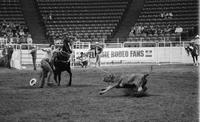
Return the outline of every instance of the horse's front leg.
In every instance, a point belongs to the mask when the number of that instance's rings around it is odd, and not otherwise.
[[[72,75],[71,71],[69,72],[68,72],[70,77],[69,81],[68,86],[71,86],[72,80]]]
[[[57,79],[58,73],[57,75],[56,71],[54,71],[54,79],[56,83],[57,85],[58,83]]]
[[[72,78],[72,74],[70,64],[70,62],[67,68],[67,72],[69,73],[70,79],[68,85],[69,86],[71,86]]]

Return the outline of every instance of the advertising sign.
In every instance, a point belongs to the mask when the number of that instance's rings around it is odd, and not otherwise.
[[[110,62],[117,61],[134,62],[150,62],[154,61],[154,48],[150,48],[152,47],[148,48],[104,48],[102,53],[101,54],[101,62]],[[88,54],[90,59],[95,58],[95,55],[93,50],[89,51],[90,50],[75,50],[75,56],[76,58],[80,53],[81,52]]]

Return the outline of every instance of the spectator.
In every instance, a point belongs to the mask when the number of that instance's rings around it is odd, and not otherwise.
[[[23,30],[26,36],[28,34],[29,30],[27,26],[26,25],[23,29]]]
[[[183,28],[179,25],[177,28],[176,26],[175,33],[179,33],[183,32]]]
[[[49,20],[52,20],[53,19],[52,14],[53,13],[49,13],[49,17],[48,15]]]
[[[140,24],[137,29],[137,33],[140,34],[141,34],[142,30],[142,26]]]
[[[172,12],[169,12],[168,14],[168,18],[171,19],[173,16]]]
[[[19,43],[21,44],[22,43],[27,43],[27,42],[24,36],[21,36],[19,39]]]
[[[129,34],[130,37],[133,37],[134,35],[134,30],[131,30]]]
[[[25,34],[23,30],[24,29],[20,29],[19,36],[22,37],[20,36],[25,36]]]
[[[13,37],[18,38],[19,34],[21,36],[19,37],[24,36],[26,37],[26,33],[27,35],[28,33],[29,32],[25,33],[25,30],[27,31],[29,31],[25,29],[29,29],[25,26],[26,27],[24,27],[17,23],[10,22],[6,22],[5,20],[1,23],[0,24],[0,36],[5,36],[5,37],[7,41],[6,43],[5,41],[5,44],[10,43],[16,43],[16,38],[14,42],[13,38],[15,38]]]
[[[29,34],[27,38],[27,42],[28,44],[32,44],[33,41],[30,34]]]
[[[53,35],[50,35],[49,38],[49,42],[50,46],[53,45],[54,45],[54,39]]]
[[[160,16],[162,17],[160,18],[165,18],[165,12],[161,12]]]

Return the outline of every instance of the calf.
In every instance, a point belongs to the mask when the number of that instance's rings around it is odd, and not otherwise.
[[[110,85],[104,89],[103,89],[98,93],[101,95],[102,95],[110,90],[114,88],[123,88],[132,89],[134,92],[139,93],[144,93],[147,89],[147,87],[145,86],[147,82],[147,76],[149,76],[149,74],[134,74],[126,75],[128,74],[124,75],[115,75],[111,74],[107,76],[105,76],[103,81],[106,82],[110,82],[114,84],[112,85]]]

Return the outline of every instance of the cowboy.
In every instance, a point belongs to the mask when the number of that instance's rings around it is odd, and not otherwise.
[[[43,88],[45,82],[45,78],[47,78],[47,85],[48,85],[52,84],[50,83],[50,79],[53,73],[53,71],[50,65],[49,59],[47,58],[45,58],[41,60],[41,66],[42,70],[41,75],[41,83],[40,88]]]
[[[188,47],[185,48],[188,53],[190,52],[193,59],[194,65],[197,65],[198,67],[198,61],[199,49],[199,45],[195,43],[195,40],[198,38],[194,39],[190,42]],[[196,60],[196,61],[195,62],[195,60]]]
[[[100,54],[102,53],[103,49],[101,46],[97,45],[96,44],[95,51],[96,61],[95,65],[97,66],[98,64],[99,68],[101,63],[100,57],[101,59]]]
[[[42,77],[41,79],[41,83],[40,87],[43,88],[45,82],[45,78],[47,78],[47,85],[51,85],[52,83],[51,84],[50,79],[53,73],[53,67],[51,62],[52,58],[52,56],[55,46],[53,45],[52,44],[50,49],[43,49],[41,50],[46,52],[46,53],[45,57],[41,60],[41,66],[42,70],[41,77]]]
[[[192,39],[193,43],[196,53],[196,61],[197,61],[196,65],[198,66],[199,62],[198,61],[198,57],[200,53],[200,36],[198,35],[197,34],[193,40]]]
[[[51,60],[54,49],[55,51],[55,46],[53,45],[51,45],[51,47],[47,49],[42,49],[42,51],[46,52],[45,58],[49,58],[47,59]]]
[[[200,52],[200,36],[198,35],[196,35],[194,41],[194,43],[197,49],[197,53],[199,56]]]

